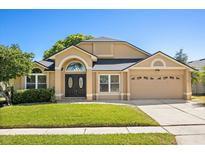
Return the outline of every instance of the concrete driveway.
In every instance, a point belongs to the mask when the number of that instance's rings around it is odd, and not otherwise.
[[[165,129],[169,132],[175,135],[176,135],[177,143],[180,144],[205,144],[205,106],[195,103],[191,102],[187,102],[183,100],[138,100],[136,101],[130,101],[129,103],[138,107],[154,119]]]

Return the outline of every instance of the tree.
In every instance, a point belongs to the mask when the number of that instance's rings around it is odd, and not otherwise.
[[[202,69],[200,75],[201,73],[201,83],[202,81],[205,85],[205,65]]]
[[[0,91],[6,99],[9,106],[11,103],[12,91],[12,87],[10,84],[10,80],[20,76],[27,75],[31,72],[33,65],[33,61],[32,63],[33,57],[34,55],[31,53],[22,52],[19,46],[14,44],[15,45],[7,46],[0,45]]]
[[[201,83],[205,84],[205,65],[201,70],[192,72],[192,80],[191,80],[193,85],[196,85],[199,83]],[[196,89],[196,94],[197,92],[197,86],[196,87],[195,91]]]
[[[201,80],[201,73],[199,71],[195,71],[193,72],[192,73],[192,80],[191,78],[192,85],[195,85],[195,90],[197,95],[197,85]]]
[[[58,40],[50,49],[45,51],[44,54],[44,59],[48,58],[49,57],[59,51],[72,45],[75,45],[79,43],[84,40],[92,39],[94,37],[90,35],[86,35],[80,34],[79,33],[77,34],[70,35],[63,40]]]
[[[176,52],[175,57],[175,59],[183,63],[187,63],[188,57],[186,53],[183,53],[183,49],[180,49],[180,51]]]

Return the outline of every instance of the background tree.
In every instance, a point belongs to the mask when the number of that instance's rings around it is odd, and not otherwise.
[[[200,73],[201,77],[200,76],[201,80],[200,78],[201,82],[203,82],[205,85],[205,66],[204,66],[201,71]]]
[[[8,104],[10,105],[11,103],[11,95],[12,87],[10,84],[10,80],[20,76],[27,75],[31,72],[33,66],[33,62],[32,62],[34,54],[30,53],[23,52],[19,49],[21,48],[17,45],[6,46],[0,45],[0,92],[6,99]]]
[[[44,59],[48,58],[49,57],[55,53],[59,51],[72,45],[75,45],[79,43],[84,40],[92,39],[94,37],[90,35],[76,34],[72,34],[74,35],[70,35],[63,40],[60,40],[55,43],[50,49],[45,51],[44,54]]]
[[[186,53],[183,53],[183,49],[180,49],[180,51],[176,52],[175,57],[176,60],[182,62],[183,63],[187,63],[188,57]]]

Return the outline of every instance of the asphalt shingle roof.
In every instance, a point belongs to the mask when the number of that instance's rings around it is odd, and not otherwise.
[[[120,40],[107,37],[97,37],[99,38],[88,39],[90,40],[85,40],[82,42],[99,42],[97,41],[102,42],[106,41],[110,42],[114,41],[114,42],[118,41],[122,41]]]
[[[204,59],[196,60],[197,61],[192,61],[188,62],[188,66],[189,65],[199,70],[201,70],[204,66],[205,68],[205,57]]]
[[[137,59],[98,59],[97,62],[94,63],[93,68],[94,71],[120,71],[125,69],[143,60],[144,59],[139,58]],[[55,69],[55,62],[53,60],[47,59],[49,60],[44,60],[37,62],[39,64],[45,67],[46,67],[45,71],[54,71]]]
[[[53,60],[49,59],[48,60],[44,60],[36,62],[42,65],[48,69],[45,70],[50,71],[54,71],[55,69],[55,62]]]
[[[123,70],[143,60],[144,59],[140,59],[141,58],[137,59],[98,59],[98,60],[95,64],[94,62],[93,70],[96,71],[118,71]]]

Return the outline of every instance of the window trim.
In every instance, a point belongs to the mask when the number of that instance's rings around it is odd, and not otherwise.
[[[156,59],[152,60],[151,65],[151,67],[158,68],[166,68],[166,64],[164,60],[160,58],[154,58]],[[157,61],[161,62],[163,65],[164,66],[154,66],[154,65]]]
[[[121,87],[120,80],[120,74],[99,74],[98,77],[98,92],[102,94],[119,94],[120,92]],[[104,75],[108,76],[108,91],[106,92],[101,92],[100,89],[100,76],[103,76]],[[114,75],[115,75],[119,77],[119,91],[117,92],[112,92],[111,89],[111,76]]]
[[[42,83],[38,83],[38,76],[45,76],[46,78],[46,88],[48,88],[48,86],[47,75],[42,73],[33,73],[28,75],[31,76],[35,76],[35,89],[38,89],[38,84],[44,84]],[[27,89],[28,89],[27,86],[27,78],[28,76],[25,76],[25,79],[24,84],[25,82],[24,88]]]

